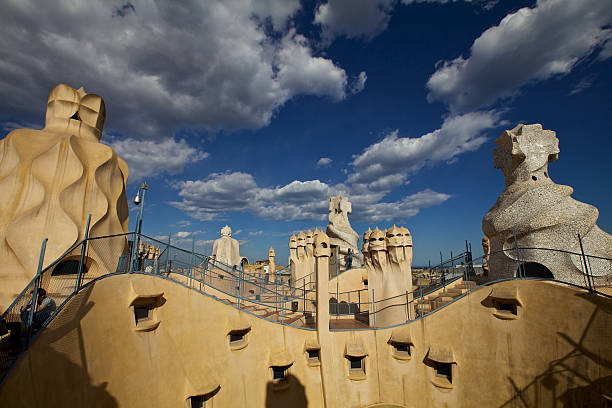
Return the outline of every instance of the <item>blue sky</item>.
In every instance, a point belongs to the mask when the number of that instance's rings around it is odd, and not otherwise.
[[[328,196],[340,192],[354,203],[350,221],[360,236],[367,227],[405,225],[414,236],[414,264],[419,265],[462,249],[466,238],[480,254],[481,220],[504,188],[503,174],[493,168],[494,138],[519,123],[537,123],[557,132],[561,153],[549,169],[553,181],[575,187],[574,198],[599,208],[599,227],[612,232],[610,137],[612,126],[612,4],[607,0],[481,1],[339,0],[317,1],[281,0],[247,0],[195,2],[116,1],[11,1],[0,4],[0,124],[3,136],[16,127],[42,128],[46,98],[54,85],[63,82],[103,96],[108,110],[103,140],[130,164],[128,191],[130,202],[143,179],[151,186],[146,197],[143,233],[166,239],[170,232],[176,244],[189,248],[195,238],[198,251],[209,254],[222,226],[228,223],[241,243],[241,253],[253,261],[266,258],[269,246],[275,247],[278,264],[286,263],[291,232],[327,225]]]

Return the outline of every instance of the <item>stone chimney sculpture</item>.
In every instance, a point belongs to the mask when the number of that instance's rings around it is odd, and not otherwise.
[[[311,229],[306,232],[302,231],[298,233],[297,237],[292,235],[289,242],[290,254],[290,268],[292,281],[296,287],[300,287],[305,284],[303,279],[313,274],[315,262],[314,251],[314,234]],[[310,276],[310,279],[314,280],[314,276]]]
[[[125,187],[128,175],[128,166],[110,147],[100,142],[106,116],[105,103],[99,95],[89,94],[82,88],[77,90],[65,84],[59,84],[51,91],[47,105],[45,127],[41,130],[20,129],[10,132],[0,143],[0,188],[3,197],[0,201],[0,298],[0,309],[4,310],[29,281],[35,276],[42,239],[48,238],[43,267],[54,261],[74,244],[83,239],[88,216],[92,215],[89,236],[101,236],[128,232],[128,211]],[[104,256],[99,256],[92,245],[85,263],[90,272],[102,267],[105,273],[116,271],[118,258],[126,248],[125,236],[108,239]]]
[[[401,227],[394,226],[383,232],[377,226],[372,232],[369,228],[364,235],[364,241],[362,251],[368,277],[368,288],[373,291],[376,313],[374,317],[371,310],[370,324],[379,327],[383,327],[401,323],[414,318],[414,310],[411,304],[412,278],[411,268],[412,254],[412,238],[407,228]]]
[[[308,267],[308,271],[314,271],[315,260],[314,255],[314,235],[313,231],[310,229],[305,233],[306,237],[306,254],[309,266]]]
[[[297,237],[293,234],[289,240],[289,267],[291,275],[291,282],[295,282],[297,278],[296,274],[297,272],[296,266],[298,261],[297,254]]]
[[[483,218],[482,228],[485,235],[490,241],[489,273],[492,278],[516,276],[518,268],[514,239],[515,230],[519,246],[525,248],[546,248],[581,253],[578,234],[580,234],[585,254],[612,259],[612,237],[597,226],[598,210],[590,205],[572,199],[573,187],[555,184],[551,179],[548,170],[548,163],[557,160],[559,152],[558,140],[554,131],[544,130],[540,124],[520,125],[511,130],[507,130],[495,141],[497,148],[494,152],[494,167],[501,170],[505,178],[505,188],[495,204]],[[518,253],[526,276],[538,276],[554,278],[585,286],[584,268],[580,256],[560,252],[535,249],[523,249]],[[612,261],[590,257],[589,262],[595,285],[609,285],[612,281]]]
[[[269,272],[270,274],[274,274],[276,268],[275,263],[275,252],[273,248],[271,246],[268,253],[268,260]]]
[[[227,225],[221,229],[221,237],[214,241],[212,255],[213,258],[229,266],[239,266],[243,258],[239,253],[239,242],[235,239],[231,237],[232,232],[230,227]]]
[[[341,267],[345,266],[349,249],[352,251],[354,259],[353,266],[358,266],[363,264],[363,258],[357,247],[359,236],[352,228],[348,219],[348,214],[352,213],[352,207],[348,199],[340,194],[330,198],[329,213],[329,223],[325,232],[329,236],[332,247],[338,247],[338,253],[339,263]]]

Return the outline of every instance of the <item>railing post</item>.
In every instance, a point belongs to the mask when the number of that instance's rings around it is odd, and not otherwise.
[[[586,257],[588,266],[589,274],[593,291],[595,292],[595,286],[593,278],[591,265],[590,262],[590,257]]]
[[[468,250],[469,258],[469,268],[468,272],[474,276],[476,275],[475,269],[474,268],[473,255],[471,245],[471,243],[469,243],[469,252]],[[471,293],[471,288],[469,288],[467,293]]]
[[[241,306],[241,302],[242,292],[241,294],[244,276],[244,264],[245,263],[241,262],[241,266],[239,274],[238,285],[238,306],[239,310]]]
[[[471,270],[470,266],[471,262],[471,252],[468,245],[468,241],[466,239],[465,241],[466,250],[465,255],[465,269],[466,283],[470,274]],[[467,287],[467,282],[466,285]]]
[[[340,301],[339,296],[339,281],[338,274],[336,274],[336,281],[337,285],[336,300],[337,300],[336,305],[336,319],[340,318],[339,317],[339,305]]]
[[[351,308],[350,293],[351,293],[349,290],[348,295],[348,313],[350,316],[351,312]]]
[[[203,270],[202,279],[203,283],[206,284],[207,271],[208,267],[208,257],[204,257],[204,260],[202,266]]]
[[[28,348],[29,343],[32,333],[32,329],[33,319],[37,306],[37,295],[40,284],[41,274],[44,257],[48,238],[45,238],[42,243],[41,248],[36,276],[33,289],[31,301],[30,310],[28,318],[27,328],[25,340],[24,349]]]
[[[305,287],[306,289],[306,283],[304,278],[304,282],[302,287],[303,299],[303,310],[305,313],[306,309],[306,292]]]
[[[285,312],[284,308],[285,304],[285,287],[283,283],[282,288],[282,296],[281,301],[282,299],[281,308],[281,323],[284,323],[285,320],[284,315],[285,317]]]
[[[517,266],[518,264],[517,273],[519,278],[524,277],[524,273],[522,273],[522,268],[520,260],[520,255],[517,237],[516,233],[516,229],[514,227],[513,232],[514,240],[515,244],[517,259]]]
[[[423,298],[422,283],[422,279],[423,278],[419,277],[420,299],[420,307],[421,311],[420,312],[420,316],[422,319],[423,315]]]
[[[135,251],[135,244],[136,238],[135,233],[133,233],[132,246],[132,250],[130,251],[130,255],[128,273],[130,273],[130,275],[133,271],[134,257]]]
[[[85,259],[86,248],[88,243],[88,237],[91,219],[92,215],[89,214],[84,235],[84,240],[83,238],[80,258],[80,260],[76,284],[75,289],[77,293],[80,288],[82,280],[82,275]]]
[[[586,257],[585,255],[581,237],[580,233],[578,233],[578,238],[580,246],[582,256],[586,275],[587,279],[589,292],[593,293],[593,286],[592,284]]]
[[[169,276],[171,265],[170,254],[171,236],[171,232],[169,232],[167,248],[167,258],[165,272],[166,272],[166,276]]]
[[[195,250],[195,238],[192,238],[192,248],[190,256],[190,269],[192,277],[191,279],[193,280],[193,276],[194,272],[193,272],[195,261],[195,254],[194,256]]]
[[[468,268],[466,264],[465,266],[463,276],[464,281],[466,290],[469,294],[469,291],[468,286],[469,288],[468,281]]]

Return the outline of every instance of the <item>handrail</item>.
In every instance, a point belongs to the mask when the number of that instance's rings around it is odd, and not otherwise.
[[[183,249],[140,234],[140,242],[157,244],[160,248],[160,256],[154,260],[156,267],[152,273],[137,270],[135,273],[151,275],[172,281],[207,295],[212,296],[194,287],[193,282],[212,288],[229,297],[237,300],[234,305],[229,299],[226,303],[266,320],[286,325],[287,311],[313,316],[316,312],[315,302],[316,288],[312,279],[307,283],[305,279],[315,277],[310,274],[294,283],[279,279],[269,283],[255,274],[247,273],[205,255]],[[463,291],[450,302],[423,312],[422,304],[427,296],[460,280],[468,281],[474,272],[474,262],[501,253],[511,253],[517,251],[539,250],[554,251],[586,258],[612,261],[610,258],[550,248],[521,247],[517,244],[515,248],[504,249],[473,259],[470,252],[463,252],[431,269],[441,271],[441,275],[431,279],[428,285],[412,291],[382,299],[360,299],[359,294],[369,290],[360,289],[329,294],[338,297],[335,314],[330,311],[331,316],[341,316],[358,312],[371,314],[374,320],[375,315],[391,307],[406,307],[410,305],[422,305],[416,319],[407,320],[401,324],[423,318],[469,294],[473,286],[466,284]],[[105,246],[97,244],[105,239],[132,238],[135,243],[137,233],[131,232],[100,237],[89,237],[74,244],[58,258],[49,264],[26,286],[1,315],[0,319],[19,319],[18,306],[27,300],[28,292],[40,281],[48,291],[48,296],[57,299],[60,305],[39,328],[45,328],[69,300],[84,288],[103,278],[129,272],[119,268],[128,253],[110,254],[111,263],[117,260],[117,271],[106,271],[95,277],[91,271],[83,274],[84,284],[72,286],[71,292],[64,292],[65,278],[53,279],[52,273],[55,267],[82,245],[87,245],[87,253],[105,250]],[[514,277],[478,283],[476,287],[487,286],[499,281],[518,279],[531,279],[553,281],[581,289],[589,290],[585,286],[553,279]],[[246,310],[251,305],[265,307],[275,311],[272,315],[281,321],[272,320]],[[171,273],[188,278],[188,284],[171,277]],[[591,288],[590,293],[608,298],[612,297]],[[464,260],[466,264],[455,265],[454,260]],[[39,334],[35,332],[25,343]],[[341,313],[341,308],[345,311],[348,304],[348,313]],[[381,327],[370,327],[365,329],[381,329]],[[56,292],[49,290],[54,284]],[[303,286],[293,286],[300,281]],[[133,264],[130,253],[128,261]],[[0,351],[0,364],[3,357]],[[356,297],[351,301],[353,292]],[[167,262],[163,268],[161,262]],[[293,303],[297,301],[297,309]],[[308,328],[292,325],[299,328]]]

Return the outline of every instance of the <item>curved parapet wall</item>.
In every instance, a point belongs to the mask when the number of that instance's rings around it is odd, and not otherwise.
[[[4,198],[0,201],[0,307],[3,311],[35,275],[42,239],[49,238],[45,256],[46,264],[55,259],[84,237],[88,215],[92,214],[90,237],[128,232],[128,212],[125,187],[128,175],[128,166],[110,147],[99,142],[105,119],[105,104],[99,95],[85,93],[83,89],[76,90],[65,84],[59,84],[52,90],[48,100],[45,129],[39,130],[20,129],[12,131],[0,143],[0,189]],[[99,267],[111,273],[118,265],[107,265],[103,259],[115,258],[123,252],[126,245],[125,236],[105,242],[105,248],[92,248],[89,254],[88,267]]]
[[[496,141],[497,149],[493,152],[495,159],[494,167],[502,170],[506,187],[495,204],[484,217],[482,225],[483,231],[490,242],[490,271],[492,278],[513,277],[517,272],[517,255],[515,249],[514,230],[520,247],[525,249],[520,251],[520,261],[532,265],[539,264],[548,269],[554,278],[580,285],[585,285],[584,267],[580,256],[531,248],[550,248],[577,253],[581,252],[578,234],[582,237],[582,245],[586,254],[609,259],[590,258],[587,262],[596,286],[612,285],[612,236],[601,230],[596,224],[599,213],[595,207],[575,200],[571,197],[572,187],[557,184],[552,181],[548,172],[548,163],[557,160],[559,151],[556,133],[550,130],[543,130],[540,124],[528,125],[518,125],[514,129],[505,131]]]
[[[206,406],[294,407],[361,407],[385,403],[389,406],[430,407],[573,406],[600,406],[602,396],[612,385],[612,350],[609,346],[612,301],[557,284],[529,280],[507,281],[473,291],[466,297],[416,322],[388,329],[332,332],[322,338],[314,332],[269,322],[165,279],[146,275],[116,275],[99,280],[74,296],[13,367],[0,387],[0,406],[81,407],[115,407],[184,406],[188,397],[207,399]],[[149,313],[136,316],[134,308],[147,306]],[[274,379],[275,372],[286,377]]]

